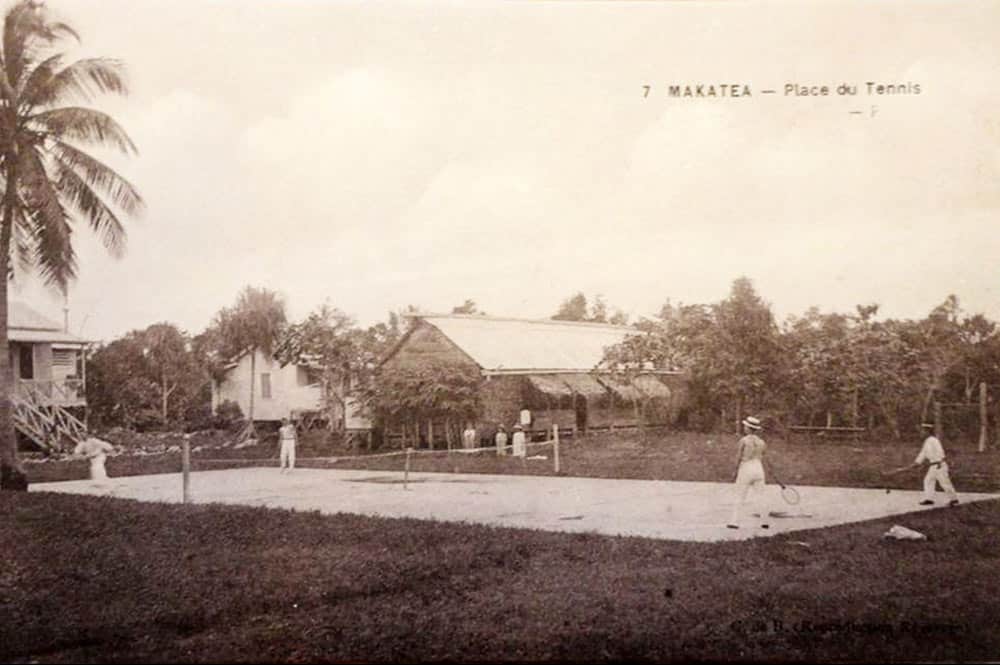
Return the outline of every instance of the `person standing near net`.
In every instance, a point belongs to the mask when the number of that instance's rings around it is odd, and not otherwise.
[[[751,488],[759,497],[764,494],[765,480],[763,460],[766,444],[758,435],[762,428],[759,418],[751,416],[743,420],[744,436],[738,441],[738,465],[734,480],[735,484],[736,498],[727,528],[738,529],[740,524],[744,505]],[[760,526],[765,529],[769,528],[767,507],[763,501],[757,501],[760,512]]]
[[[501,423],[498,427],[495,437],[495,441],[497,456],[505,456],[507,447],[508,437],[504,426]]]
[[[464,449],[468,450],[476,448],[476,441],[477,433],[472,423],[468,423],[466,428],[463,432],[462,439]]]
[[[511,441],[512,445],[512,456],[524,458],[526,457],[526,436],[521,425],[515,425]]]
[[[936,491],[936,485],[940,485],[949,497],[948,505],[953,506],[959,503],[957,493],[950,479],[944,450],[940,441],[934,434],[934,424],[923,423],[922,428],[928,433],[914,462],[915,467],[927,462],[928,468],[923,483],[923,499],[918,504],[923,505],[934,505],[933,497]]]
[[[297,433],[294,425],[287,417],[282,419],[282,425],[279,429],[280,455],[280,467],[282,473],[287,473],[294,469],[297,439]]]
[[[114,448],[111,444],[95,437],[88,437],[87,439],[80,441],[74,449],[73,454],[79,456],[83,456],[89,459],[90,463],[90,479],[96,483],[100,483],[108,479],[105,464],[106,458],[109,453],[113,452]]]

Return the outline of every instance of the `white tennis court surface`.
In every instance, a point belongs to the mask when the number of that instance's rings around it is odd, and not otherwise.
[[[404,489],[400,472],[302,469],[282,475],[276,467],[192,472],[191,476],[191,500],[197,503],[220,503],[376,516],[427,519],[568,532],[586,532],[688,541],[736,540],[861,521],[929,509],[942,509],[946,496],[939,493],[936,506],[919,506],[920,492],[820,487],[797,487],[802,501],[794,507],[783,503],[777,486],[769,485],[764,496],[748,504],[739,530],[726,529],[734,498],[732,485],[720,483],[441,473],[411,473],[408,488]],[[180,473],[112,478],[103,485],[82,481],[32,484],[30,490],[117,496],[144,501],[181,502],[182,483]],[[760,528],[754,514],[763,509],[772,515],[768,531]],[[962,502],[1000,498],[992,494],[960,494]]]

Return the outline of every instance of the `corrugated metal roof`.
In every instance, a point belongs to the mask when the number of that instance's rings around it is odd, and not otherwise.
[[[594,369],[603,359],[605,349],[620,342],[634,330],[621,326],[545,320],[527,320],[498,318],[470,315],[426,315],[418,317],[438,329],[485,370],[528,373],[532,370],[553,370],[586,371]]]
[[[47,318],[24,303],[16,302],[8,302],[8,328],[17,328],[37,330],[42,330],[63,331],[63,326],[52,320]]]
[[[86,340],[63,330],[63,326],[37,312],[26,304],[18,302],[8,302],[8,339],[12,341],[33,343],[48,342],[71,344],[85,344]]]
[[[38,330],[28,330],[16,328],[10,328],[8,331],[8,340],[17,342],[36,343],[47,342],[69,344],[86,344],[86,341],[72,334],[58,331]]]

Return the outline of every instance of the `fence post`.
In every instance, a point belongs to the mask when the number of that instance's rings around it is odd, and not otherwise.
[[[979,410],[980,420],[980,434],[978,444],[978,452],[984,452],[988,433],[987,389],[987,383],[981,382],[979,388],[979,398],[980,406]]]
[[[404,470],[404,490],[408,489],[408,478],[410,469],[411,457],[412,448],[408,447],[406,450]]]
[[[188,435],[184,435],[182,442],[182,500],[186,505],[190,500],[190,440]]]
[[[553,432],[554,442],[553,446],[554,452],[554,470],[555,474],[560,474],[560,448],[559,427],[557,423],[553,425]]]

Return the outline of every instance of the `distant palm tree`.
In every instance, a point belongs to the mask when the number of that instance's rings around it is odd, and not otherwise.
[[[10,399],[14,386],[7,334],[8,308],[8,280],[15,262],[24,269],[35,268],[48,284],[64,290],[76,274],[76,259],[72,244],[74,222],[81,221],[99,235],[106,248],[115,256],[123,254],[126,236],[119,215],[134,216],[144,208],[138,191],[116,172],[84,151],[80,146],[109,147],[130,155],[138,152],[128,135],[109,115],[77,104],[90,102],[97,93],[128,93],[120,62],[95,57],[66,64],[64,55],[53,50],[64,38],[80,39],[70,26],[52,20],[43,3],[23,0],[6,12],[0,37],[0,188],[0,324],[0,466],[17,468],[16,444]]]

